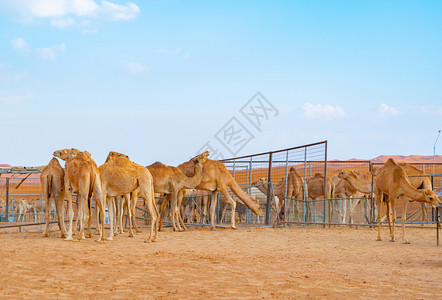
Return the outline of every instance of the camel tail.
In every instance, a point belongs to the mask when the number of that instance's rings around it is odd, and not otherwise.
[[[48,198],[50,198],[52,193],[52,182],[53,176],[51,175],[47,175],[46,185],[47,193]]]
[[[229,187],[238,198],[250,209],[255,213],[259,213],[256,210],[256,206],[257,200],[256,200],[249,195],[243,190],[240,187],[234,180],[231,180]]]

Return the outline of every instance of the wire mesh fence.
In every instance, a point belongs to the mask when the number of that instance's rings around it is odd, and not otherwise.
[[[232,193],[230,195],[237,203],[235,211],[233,211],[222,194],[218,193],[218,202],[215,213],[217,223],[228,223],[232,218],[241,226],[265,226],[295,224],[317,224],[322,225],[329,224],[366,225],[376,223],[376,209],[373,197],[374,188],[373,183],[376,172],[384,163],[358,160],[342,161],[327,161],[327,141],[281,150],[227,159],[222,161],[240,187],[253,198],[257,200],[265,216],[257,216]],[[45,208],[38,172],[28,173],[19,172],[0,177],[0,222],[12,224],[28,224],[44,222]],[[209,209],[211,193],[207,191],[191,191],[184,197],[181,209],[181,214],[186,224],[201,225],[210,225],[210,216]],[[442,182],[442,163],[410,163],[409,165],[418,170],[416,174],[408,174],[411,182],[416,178],[427,178],[433,189],[440,197]],[[436,222],[435,212],[430,206],[412,201],[407,208],[407,223],[427,224]],[[355,191],[338,175],[344,170],[350,170],[371,187],[367,191]],[[140,224],[144,224],[148,217],[143,207],[143,203],[140,198],[137,203],[136,216]],[[399,199],[396,203],[397,211],[397,221],[401,220],[403,213],[401,208],[404,200]],[[55,209],[52,203],[50,220],[55,222]],[[385,216],[385,207],[380,213]],[[425,186],[414,186],[419,189]],[[65,210],[65,221],[68,216]]]

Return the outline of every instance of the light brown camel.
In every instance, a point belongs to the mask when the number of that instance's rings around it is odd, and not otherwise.
[[[155,192],[167,194],[165,201],[162,203],[161,208],[159,229],[161,230],[164,213],[167,205],[170,201],[171,207],[171,213],[173,230],[178,231],[187,230],[182,220],[179,209],[181,204],[182,196],[184,193],[184,189],[188,188],[189,189],[194,188],[200,184],[203,177],[203,168],[205,165],[209,154],[207,151],[197,156],[196,156],[187,162],[192,166],[192,175],[187,176],[176,167],[168,166],[158,162],[146,167],[151,173],[154,179],[154,186]],[[178,194],[181,193],[181,197],[178,202]]]
[[[408,179],[413,187],[419,189],[431,189],[432,191],[432,185],[431,181],[429,177],[408,177]],[[399,163],[399,167],[400,165],[404,169],[408,176],[409,175],[426,175],[425,172],[407,163]],[[421,206],[422,218],[422,222],[425,222],[427,217],[426,203],[422,201]],[[421,224],[422,226],[425,224]]]
[[[259,203],[244,191],[240,187],[236,182],[222,162],[214,160],[207,159],[203,172],[203,177],[200,184],[194,187],[199,190],[207,190],[211,192],[210,213],[211,230],[216,230],[215,225],[215,212],[217,201],[217,191],[221,192],[224,196],[224,201],[231,205],[231,228],[236,228],[235,221],[235,216],[234,212],[236,208],[236,203],[229,194],[228,188],[230,188],[237,197],[250,209],[257,215],[262,216],[263,212],[260,207]],[[193,161],[191,161],[178,165],[178,169],[182,171],[187,176],[193,176],[195,173]]]
[[[324,188],[324,176],[316,172],[314,176],[307,179],[308,193],[309,197],[314,200],[322,196],[322,197],[328,201],[328,207],[329,221],[331,222],[333,219],[333,210],[336,210],[334,203],[335,194],[334,189],[335,187],[333,181],[328,177],[326,181],[326,185]],[[324,190],[325,187],[325,192]]]
[[[48,233],[50,209],[50,201],[51,195],[54,199],[58,220],[59,227],[61,231],[61,237],[64,238],[66,237],[66,229],[64,221],[64,186],[64,171],[60,164],[56,158],[52,158],[46,167],[42,171],[40,175],[40,180],[43,191],[43,197],[45,201],[46,213],[45,218],[46,226],[43,235],[47,237]]]
[[[380,213],[382,201],[386,202],[387,208],[387,216],[391,237],[391,241],[395,242],[395,235],[394,231],[396,214],[395,209],[395,202],[397,198],[404,196],[415,201],[424,202],[428,203],[434,207],[441,204],[440,200],[434,192],[430,189],[417,189],[412,186],[404,169],[400,166],[392,159],[390,158],[378,171],[375,178],[376,190],[376,196],[375,196],[378,207],[378,240],[381,240],[380,230],[381,218]],[[406,238],[405,227],[407,206],[409,201],[405,199],[404,204],[404,209],[402,221],[403,237],[403,242],[407,244],[409,241],[407,237]]]
[[[351,198],[357,193],[357,190],[345,180],[339,177],[338,174],[334,174],[336,175],[331,176],[331,181],[332,180],[335,186],[335,197],[341,199],[342,209],[339,210],[342,218],[341,223],[345,223],[346,220],[347,206],[348,203],[351,208],[352,204],[352,203],[350,199]],[[351,221],[352,217],[352,216],[348,217]]]
[[[77,193],[79,203],[77,211],[77,214],[80,221],[80,232],[78,238],[79,242],[82,238],[84,233],[85,223],[89,222],[89,232],[88,236],[91,237],[90,216],[90,210],[88,207],[88,201],[93,193],[102,218],[101,227],[101,242],[104,243],[104,217],[105,219],[104,208],[105,198],[102,191],[100,175],[98,168],[96,164],[91,157],[89,153],[85,152],[79,152],[75,154],[73,149],[62,149],[54,152],[54,156],[66,160],[64,181],[65,185],[65,192],[68,199],[69,221],[69,227],[66,240],[72,240],[72,223],[74,215],[72,204],[72,193]]]
[[[308,199],[308,188],[306,191],[306,195],[304,195],[304,180],[297,172],[295,168],[291,167],[287,175],[287,198],[290,198],[291,207],[291,211],[294,215],[294,219],[297,220],[299,212],[298,210],[296,200],[305,200],[304,198]],[[286,180],[284,176],[277,184],[273,185],[273,193],[278,199],[276,204],[277,204],[280,219],[283,220],[285,219],[285,206]],[[260,178],[257,182],[251,183],[257,187],[263,194],[267,195],[269,185],[267,184],[268,180],[267,178]],[[272,205],[272,210],[276,210],[273,204]],[[307,206],[308,210],[309,208],[308,204]],[[276,219],[274,216],[274,222]]]
[[[353,214],[356,207],[361,201],[365,196],[372,197],[372,176],[370,172],[362,172],[357,170],[347,169],[339,172],[338,177],[356,191],[355,195],[351,197],[356,198],[350,202],[352,202],[349,215],[350,219],[350,223],[352,223]],[[364,212],[365,217],[368,223],[368,212],[371,203],[367,203],[366,208]]]
[[[25,214],[31,212],[32,206],[32,205],[28,203],[28,201],[22,198],[19,199],[15,200],[14,201],[14,212],[16,215],[16,221],[19,222],[23,222],[24,220]]]
[[[139,194],[147,205],[152,218],[150,235],[146,242],[154,241],[157,239],[158,225],[158,211],[155,204],[154,193],[154,185],[152,175],[146,168],[131,161],[126,155],[115,152],[110,152],[104,164],[99,167],[101,178],[103,197],[108,198],[108,205],[110,225],[110,231],[109,240],[113,239],[114,229],[113,222],[114,222],[112,197],[125,196],[128,207],[128,215],[130,236],[133,236],[132,225],[130,193],[138,190]]]
[[[281,210],[282,202],[283,197],[284,199],[285,189],[285,178],[282,178],[281,181],[274,185],[273,186],[273,193],[276,197],[275,202],[271,202],[272,213],[273,225],[275,225],[277,221],[277,211],[276,207],[277,205],[280,218],[282,217],[282,208]],[[262,193],[267,196],[270,184],[267,178],[268,177],[263,177],[258,180],[259,181],[252,182],[252,186],[256,188]]]

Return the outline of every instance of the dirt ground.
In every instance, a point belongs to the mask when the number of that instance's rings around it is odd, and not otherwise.
[[[436,229],[408,229],[411,245],[389,242],[386,227],[382,230],[384,241],[376,242],[376,229],[364,228],[335,228],[239,229],[223,229],[213,232],[207,228],[194,228],[186,232],[173,232],[169,229],[159,233],[158,242],[146,244],[147,228],[133,238],[129,238],[126,233],[105,244],[99,244],[90,239],[79,242],[66,242],[59,238],[59,233],[54,231],[48,239],[36,232],[0,232],[0,298],[120,298],[199,299],[216,298],[235,299],[302,298],[313,299],[374,298],[433,299],[442,296],[442,246],[436,247]]]

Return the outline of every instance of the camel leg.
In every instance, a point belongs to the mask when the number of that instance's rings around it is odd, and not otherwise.
[[[132,227],[132,214],[131,203],[130,194],[125,194],[127,195],[124,195],[125,200],[127,204],[127,215],[129,226],[129,237],[134,237],[134,235]]]
[[[220,186],[219,188],[220,192],[224,195],[225,199],[225,200],[231,207],[231,228],[236,229],[235,220],[236,203],[237,202],[233,200],[225,186]]]
[[[92,208],[92,195],[89,195],[86,205],[87,205],[88,220],[87,218],[88,226],[88,230],[86,236],[88,238],[92,238],[91,220]]]
[[[382,194],[378,191],[376,194],[376,195],[377,211],[378,212],[377,214],[378,232],[378,236],[377,241],[381,241],[381,232],[380,234],[381,226],[381,210],[382,198],[381,200]]]
[[[159,229],[160,232],[162,230],[162,226],[164,214],[168,204],[170,201],[170,194],[167,194],[161,205],[160,212]]]
[[[386,214],[389,227],[390,234],[391,238],[390,241],[392,242],[396,241],[394,239],[394,234],[391,224],[392,226],[392,217],[391,206],[391,202],[393,198],[394,197],[389,197],[389,201],[386,203],[387,207],[387,214]]]
[[[109,241],[113,240],[114,232],[114,213],[113,209],[114,203],[113,198],[115,197],[108,197],[107,195],[106,199],[108,210],[108,214],[110,227],[110,231],[109,236],[105,239]],[[103,215],[103,219],[102,221],[104,225],[105,220]]]
[[[136,220],[136,208],[138,197],[138,193],[139,192],[135,191],[131,193],[131,206],[132,210],[133,222],[135,229],[136,233],[141,233],[142,231],[138,229],[137,223]]]
[[[210,215],[211,229],[212,231],[216,231],[217,230],[215,227],[215,219],[216,215],[215,213],[217,202],[217,191],[213,191],[211,196],[210,203]]]
[[[72,236],[72,232],[73,220],[74,214],[72,204],[72,195],[71,191],[68,191],[66,197],[67,195],[68,203],[68,207],[69,225],[67,235],[65,239],[67,241],[73,240]]]
[[[427,218],[427,214],[426,205],[425,203],[421,203],[422,218],[422,222],[425,222]],[[422,223],[421,226],[424,226],[424,223]]]
[[[183,231],[180,224],[179,218],[180,214],[179,213],[179,209],[177,205],[177,192],[175,191],[174,190],[171,194],[171,202],[172,220],[173,230],[175,231],[179,231],[179,232]]]
[[[46,212],[45,215],[45,224],[46,222],[45,231],[43,233],[44,236],[47,237],[48,237],[49,230],[49,226],[50,208],[50,198],[46,194],[44,195],[45,201]]]
[[[80,198],[78,209],[81,214],[80,216],[79,214],[80,224],[80,230],[79,234],[77,238],[77,241],[80,241],[82,239],[84,239],[84,234],[85,226],[88,221],[89,215],[87,211],[88,209],[88,197],[84,195],[81,195]]]
[[[409,202],[408,199],[405,199],[404,208],[402,218],[402,224],[403,242],[405,244],[410,244],[410,243],[406,235],[405,227],[406,219],[406,215],[408,203]]]
[[[182,200],[184,196],[184,189],[180,189],[182,190],[178,191],[177,200],[177,210],[179,214],[179,221],[182,227],[183,231],[186,231],[187,229],[187,228],[184,223],[183,220],[180,210],[180,209],[182,205]]]
[[[153,182],[152,178],[150,184],[146,184],[141,188],[140,186],[140,194],[144,201],[146,207],[146,204],[148,209],[148,210],[151,215],[151,227],[150,234],[149,238],[145,241],[147,243],[156,241],[159,227],[158,220],[159,215],[158,210],[155,203]]]
[[[63,196],[60,196],[56,197],[56,203],[55,201],[56,207],[56,213],[58,217],[58,221],[59,227],[61,231],[61,238],[65,238],[66,236],[66,229],[64,219],[64,194],[61,195]]]
[[[391,233],[391,240],[392,242],[396,241],[395,235],[395,231],[396,215],[395,202],[396,198],[395,197],[391,197],[390,206],[390,213],[392,217],[391,218],[392,226],[390,227]]]

